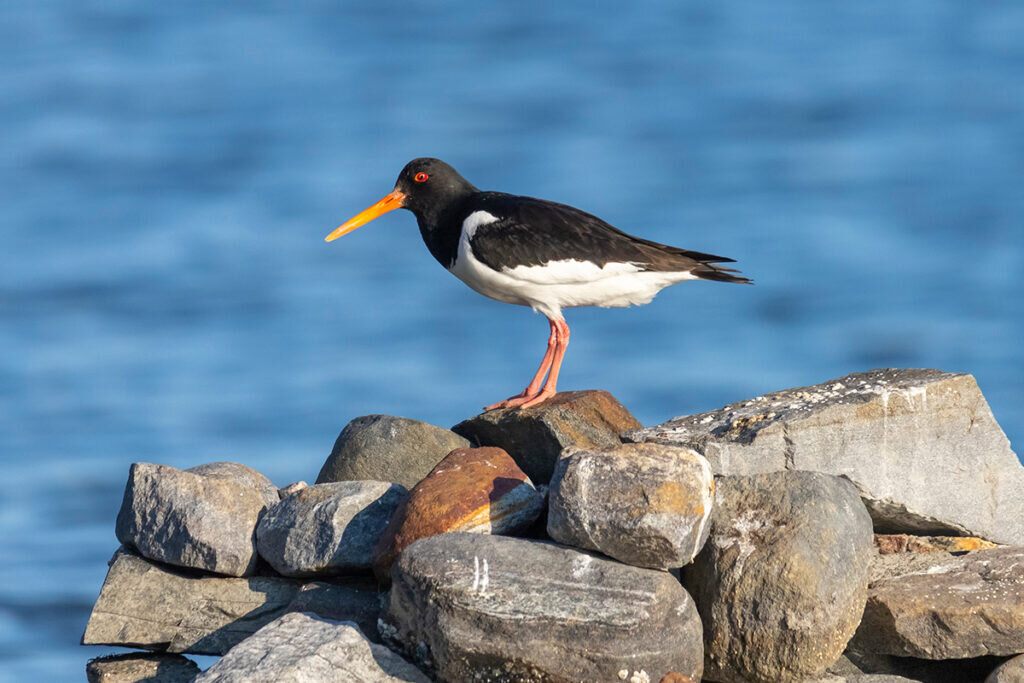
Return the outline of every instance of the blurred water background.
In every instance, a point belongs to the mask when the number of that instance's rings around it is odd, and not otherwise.
[[[609,389],[646,425],[766,392],[889,365],[973,372],[1018,452],[1024,442],[1024,229],[1024,5],[1010,3],[910,2],[718,2],[436,4],[261,1],[146,3],[124,0],[36,0],[14,3],[0,18],[0,436],[0,574],[0,680],[81,680],[86,658],[106,652],[77,645],[115,546],[114,522],[130,462],[149,461],[184,467],[219,459],[248,463],[281,484],[314,479],[340,428],[355,415],[387,412],[449,426],[523,387],[543,352],[548,327],[541,316],[480,297],[438,267],[421,243],[412,214],[398,211],[328,246],[323,235],[389,191],[402,164],[415,156],[441,156],[479,186],[573,203],[647,239],[735,257],[755,288],[696,282],[668,289],[645,308],[568,311],[573,336],[560,387]]]

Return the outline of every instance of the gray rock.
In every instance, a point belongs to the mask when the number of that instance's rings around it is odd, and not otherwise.
[[[716,474],[745,474],[783,470],[814,470],[847,477],[857,485],[879,532],[905,532],[979,536],[998,543],[1024,545],[1024,471],[971,375],[951,374],[935,370],[873,370],[816,385],[769,394],[704,414],[676,418],[662,425],[627,433],[625,439],[690,446],[708,457]]]
[[[188,469],[184,471],[209,477],[214,477],[234,479],[240,483],[256,488],[262,492],[268,507],[274,504],[279,500],[278,489],[266,476],[254,469],[239,463],[221,461],[203,464]]]
[[[896,675],[884,674],[871,674],[859,673],[861,674],[837,675],[829,674],[811,679],[805,679],[804,683],[917,683],[916,679],[911,679]]]
[[[278,499],[281,500],[308,487],[308,484],[304,481],[297,481],[278,489]]]
[[[127,653],[100,657],[89,660],[86,667],[87,679],[89,683],[190,683],[200,672],[198,664],[180,655],[145,653]]]
[[[1024,654],[1010,659],[1000,665],[986,678],[984,683],[1024,683]]]
[[[690,449],[652,444],[622,444],[615,448],[601,451],[568,449],[556,467],[551,483],[547,529],[552,539],[564,544],[601,552],[622,562],[640,567],[661,568],[679,567],[690,562],[707,539],[715,485],[710,466],[704,457]]]
[[[257,528],[257,545],[260,555],[282,575],[293,577],[336,574],[371,570],[373,551],[383,531],[407,492],[404,487],[386,482],[368,481],[345,481],[310,486],[280,501],[264,514]]]
[[[323,466],[316,481],[317,484],[340,481],[361,480],[390,481],[410,489],[430,472],[432,468],[452,450],[470,445],[466,439],[446,429],[412,419],[382,415],[369,415],[353,419],[342,431],[336,441],[331,454]]]
[[[1024,547],[1008,547],[976,551],[962,556],[943,559],[941,553],[926,553],[927,558],[937,557],[931,566],[871,583],[862,621],[851,646],[867,652],[932,659],[962,659],[987,655],[1015,655],[1024,652]]]
[[[370,582],[348,581],[341,585],[314,583],[303,586],[300,582],[276,577],[228,578],[197,574],[155,564],[129,553],[117,552],[82,637],[82,645],[110,645],[201,654],[221,655],[264,625],[288,612],[307,611],[338,619],[358,622],[361,627],[374,628],[379,615],[380,598]]]
[[[508,537],[455,532],[417,540],[402,553],[392,570],[393,585],[386,622],[380,626],[384,638],[404,645],[407,652],[446,681],[616,681],[629,679],[656,681],[671,670],[700,680],[702,660],[700,620],[689,597],[670,573],[633,567],[553,544]]]
[[[143,557],[171,564],[235,576],[252,575],[256,567],[255,528],[260,516],[267,507],[268,491],[244,478],[240,478],[236,469],[245,467],[228,462],[221,465],[234,465],[232,475],[220,468],[216,474],[195,473],[168,466],[134,462],[131,467],[122,505],[117,518],[116,534],[119,541],[138,550]],[[253,471],[252,479],[263,476]]]
[[[314,681],[342,681],[356,683],[400,682],[429,683],[430,679],[411,664],[384,646],[368,641],[354,623],[329,620],[311,614],[293,613],[275,620],[238,645],[196,679],[196,683],[308,683]]]
[[[840,655],[858,625],[865,601],[870,561],[874,554],[871,521],[854,487],[843,479],[813,472],[782,472],[745,476],[719,477],[708,542],[692,564],[683,569],[683,582],[695,600],[704,625],[706,677],[711,681],[784,682],[820,676]]]
[[[868,674],[897,676],[922,683],[981,682],[1001,661],[1001,657],[986,657],[952,660],[930,660],[908,657],[899,657],[863,652],[851,644],[840,659],[827,669],[829,674],[848,677]]]

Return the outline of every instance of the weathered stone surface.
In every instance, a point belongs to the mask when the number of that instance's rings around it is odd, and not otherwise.
[[[278,499],[281,500],[308,487],[307,481],[296,481],[278,489]]]
[[[280,501],[264,514],[257,528],[257,545],[260,555],[282,575],[295,577],[338,574],[369,570],[372,565],[372,553],[381,535],[406,493],[404,487],[386,482],[370,481],[344,481],[310,486]]]
[[[696,683],[693,679],[688,676],[683,675],[677,672],[668,672],[658,683]],[[621,672],[619,677],[622,678]]]
[[[783,683],[821,675],[839,657],[860,621],[866,594],[870,561],[874,553],[870,519],[854,487],[845,480],[815,472],[780,472],[746,476],[719,477],[708,542],[692,564],[683,569],[683,582],[695,600],[704,625],[706,675],[709,680]]]
[[[544,493],[536,489],[530,480],[503,449],[491,447],[456,449],[447,456],[414,488],[400,506],[383,534],[374,555],[374,569],[380,580],[389,581],[391,566],[399,553],[418,539],[452,531],[500,534],[515,534],[530,526],[539,516],[544,504]]]
[[[453,431],[464,436],[478,446],[497,446],[507,451],[532,481],[538,484],[547,484],[551,478],[556,463],[563,448],[570,446],[593,449],[607,448],[620,444],[620,432],[640,428],[640,424],[609,392],[591,391],[560,392],[538,406],[525,409],[515,408],[489,411],[455,425]]]
[[[857,675],[883,675],[896,676],[922,683],[959,683],[980,682],[1005,659],[991,656],[975,658],[951,660],[931,660],[908,657],[898,657],[860,651],[852,643],[840,659],[828,668],[828,673],[837,676],[851,678]]]
[[[306,612],[335,621],[354,622],[369,640],[380,641],[377,625],[383,606],[384,594],[379,591],[376,582],[370,577],[341,577],[332,579],[332,583],[322,582],[313,582],[303,585],[286,608],[287,612]]]
[[[804,683],[918,683],[917,679],[911,679],[896,675],[884,674],[872,674],[858,673],[860,674],[839,675],[827,674],[823,676],[810,679],[805,679]]]
[[[470,446],[466,439],[446,429],[412,419],[382,415],[369,415],[353,419],[342,431],[336,441],[331,454],[323,466],[317,479],[316,484],[354,480],[371,480],[395,482],[410,489],[453,449]]]
[[[906,534],[875,534],[875,546],[879,553],[884,555],[897,553],[940,552],[957,553],[995,547],[998,545],[976,537],[946,536],[922,536]]]
[[[1010,659],[1000,665],[985,679],[984,683],[1024,683],[1024,654]]]
[[[313,681],[343,681],[357,683],[400,682],[429,683],[429,678],[397,654],[382,645],[370,642],[353,623],[329,620],[312,614],[292,613],[273,621],[239,644],[196,679],[196,683],[307,683]]]
[[[578,681],[657,680],[672,670],[699,680],[702,666],[700,620],[688,595],[669,573],[632,567],[558,545],[501,536],[453,532],[419,540],[405,550],[394,565],[388,615],[380,630],[385,639],[403,643],[408,653],[435,670],[441,681]]]
[[[274,504],[279,500],[278,489],[266,476],[254,469],[240,463],[220,461],[195,466],[184,471],[209,477],[233,479],[243,484],[261,491],[268,507]]]
[[[208,467],[210,473],[183,471],[173,467],[146,463],[134,463],[131,467],[122,505],[116,522],[116,534],[119,541],[138,550],[143,557],[171,564],[235,576],[251,575],[256,567],[255,528],[261,514],[267,507],[268,491],[258,484],[259,473],[245,474],[238,468],[250,469],[233,463],[220,463]]]
[[[145,653],[124,654],[110,655],[89,660],[86,667],[87,679],[89,683],[190,683],[201,671],[196,663],[180,655]]]
[[[707,537],[715,484],[710,466],[704,457],[690,449],[654,444],[622,444],[615,448],[604,450],[567,449],[557,466],[551,482],[547,530],[552,539],[564,544],[598,551],[625,563],[640,567],[661,568],[679,567],[690,562],[703,545]]]
[[[976,551],[963,556],[943,558],[941,553],[927,554],[936,557],[935,563],[927,568],[875,581],[871,584],[862,622],[851,645],[868,652],[933,659],[958,659],[988,655],[1013,655],[1024,652],[1024,547],[1009,547]]]
[[[978,536],[999,543],[1024,545],[1024,471],[971,375],[928,370],[873,370],[816,385],[768,394],[704,414],[676,418],[662,425],[628,433],[624,439],[690,446],[708,457],[716,474],[745,474],[782,470],[812,470],[845,476],[857,485],[879,532],[905,532]]]

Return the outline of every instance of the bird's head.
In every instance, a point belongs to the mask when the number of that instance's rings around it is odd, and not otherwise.
[[[400,173],[392,192],[330,233],[324,240],[331,241],[353,230],[394,209],[403,208],[410,210],[419,218],[438,214],[443,207],[460,197],[478,190],[446,163],[436,158],[418,158],[409,162]]]

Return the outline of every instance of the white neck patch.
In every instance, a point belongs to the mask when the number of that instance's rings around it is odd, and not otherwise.
[[[479,210],[472,213],[464,219],[462,226],[462,233],[466,239],[471,239],[476,231],[480,226],[496,222],[500,219],[486,211]]]

